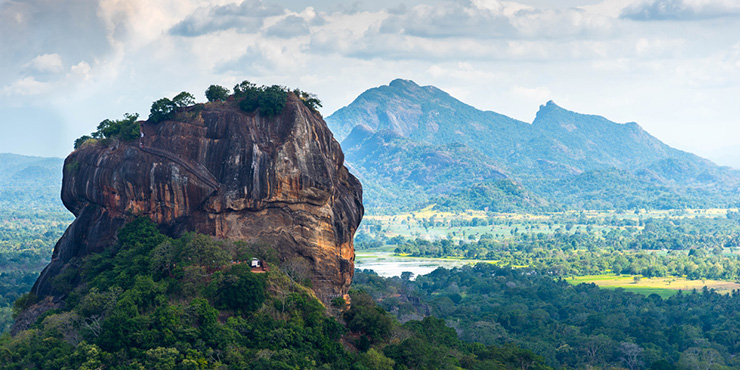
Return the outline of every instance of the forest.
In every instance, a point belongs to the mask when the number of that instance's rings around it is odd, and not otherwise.
[[[592,284],[572,285],[561,279],[541,274],[530,268],[512,268],[480,263],[450,270],[441,268],[412,280],[408,273],[401,277],[383,278],[370,271],[357,272],[353,284],[354,289],[363,290],[379,301],[381,306],[403,321],[430,315],[438,317],[454,328],[462,340],[487,344],[520,346],[544,357],[546,364],[555,368],[700,369],[728,369],[740,366],[736,355],[740,349],[740,316],[736,315],[740,302],[740,291],[720,295],[712,290],[681,292],[667,299],[654,295],[647,296],[621,290],[600,289]]]
[[[314,369],[520,369],[548,369],[543,358],[514,344],[488,345],[464,342],[443,320],[431,317],[400,323],[376,304],[375,300],[365,293],[355,290],[351,292],[351,308],[339,297],[328,308],[315,298],[306,280],[281,271],[277,258],[264,246],[220,241],[204,235],[188,234],[173,240],[158,232],[155,225],[146,218],[139,218],[119,230],[117,244],[104,252],[76,262],[77,269],[71,269],[55,278],[53,284],[57,289],[68,292],[64,307],[47,311],[27,330],[13,337],[7,333],[0,338],[0,359],[5,369],[141,369]],[[264,259],[275,267],[268,273],[254,274],[247,264],[230,264],[231,260],[242,261],[254,257]],[[28,293],[16,301],[13,309],[16,314],[36,302],[36,297]]]

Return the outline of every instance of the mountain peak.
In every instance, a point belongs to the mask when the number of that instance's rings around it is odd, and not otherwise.
[[[565,110],[554,102],[553,100],[549,100],[546,104],[542,105],[539,106],[539,111],[538,109],[537,116],[544,114],[552,112],[559,110]]]
[[[389,85],[390,87],[399,88],[416,88],[421,87],[413,81],[411,80],[407,80],[398,78],[391,81]]]

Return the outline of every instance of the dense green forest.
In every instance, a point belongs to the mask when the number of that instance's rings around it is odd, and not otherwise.
[[[410,280],[410,274],[392,278],[382,278],[369,271],[357,272],[352,287],[365,291],[380,302],[381,306],[402,320],[416,319],[429,314],[439,317],[456,330],[462,340],[486,344],[522,346],[545,358],[547,364],[556,368],[698,369],[727,369],[740,367],[737,355],[740,351],[740,316],[736,313],[740,303],[740,291],[722,295],[710,290],[677,294],[667,299],[617,290],[600,289],[592,284],[571,285],[563,280],[544,275],[531,268],[514,269],[482,263],[449,270],[439,268],[432,273]]]
[[[484,345],[461,341],[454,330],[439,319],[428,317],[401,325],[364,293],[353,290],[351,308],[347,309],[343,299],[338,297],[327,311],[310,290],[280,270],[273,252],[267,246],[219,241],[203,235],[187,234],[178,239],[171,239],[159,233],[153,223],[145,218],[139,218],[119,230],[117,245],[77,262],[78,267],[58,276],[53,283],[57,288],[70,291],[62,307],[48,311],[29,329],[13,337],[6,334],[0,339],[0,359],[5,369],[135,369],[146,368],[169,369],[453,369],[457,368],[472,369],[546,369],[542,358],[515,345]],[[253,257],[265,258],[274,268],[263,274],[252,273],[247,263],[235,264],[228,262],[247,260]],[[15,303],[16,314],[35,303],[36,297],[27,294]]]

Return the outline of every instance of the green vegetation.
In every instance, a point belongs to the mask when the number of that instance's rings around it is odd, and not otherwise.
[[[282,111],[286,104],[288,95],[291,91],[285,87],[276,85],[259,87],[253,83],[245,80],[234,86],[234,96],[238,101],[240,109],[245,112],[251,113],[259,109],[261,115],[268,117],[273,117],[279,115]],[[296,95],[305,105],[315,113],[318,113],[318,108],[322,106],[320,100],[313,94],[296,89],[291,92]]]
[[[209,102],[224,101],[229,97],[230,91],[226,88],[222,86],[218,85],[211,85],[206,89],[205,94],[206,97]]]
[[[69,291],[63,309],[47,311],[30,329],[14,337],[6,335],[0,338],[0,359],[5,369],[36,369],[87,368],[128,369],[150,368],[165,369],[374,369],[485,369],[490,368],[519,369],[523,362],[533,369],[546,369],[540,357],[514,346],[489,346],[465,343],[442,320],[430,318],[401,325],[376,305],[374,300],[362,292],[352,291],[352,307],[341,316],[346,325],[331,316],[310,290],[292,281],[273,261],[271,272],[254,275],[246,263],[231,264],[230,260],[245,261],[252,257],[272,259],[264,246],[213,240],[203,235],[187,234],[175,240],[158,233],[156,225],[145,218],[137,218],[118,231],[118,244],[76,263],[77,270],[61,278]],[[18,306],[27,306],[35,299],[28,295]]]
[[[195,99],[193,95],[184,91],[175,96],[172,100],[165,98],[159,99],[152,104],[148,121],[154,123],[158,123],[163,121],[172,119],[177,109],[180,108],[186,107],[195,103]]]
[[[249,113],[259,109],[261,115],[268,117],[273,117],[279,115],[282,111],[286,104],[289,91],[287,88],[278,85],[258,87],[248,81],[244,81],[234,87],[234,95],[236,99],[240,99],[239,106],[242,111]]]
[[[39,273],[49,261],[53,247],[74,218],[63,206],[59,198],[62,167],[62,158],[52,158],[30,157],[8,154],[0,154],[0,332],[7,331],[12,323],[12,307],[17,298],[30,291]]]
[[[666,299],[653,295],[648,296],[628,292],[623,289],[600,289],[594,284],[572,285],[563,280],[540,274],[531,269],[513,269],[483,263],[450,270],[440,268],[413,281],[397,277],[385,279],[366,271],[356,273],[352,286],[366,291],[388,311],[403,319],[414,319],[431,313],[455,328],[463,340],[491,345],[509,344],[528,349],[544,358],[548,365],[558,368],[598,368],[629,367],[632,359],[637,368],[693,369],[690,364],[702,363],[710,355],[714,364],[710,369],[727,369],[740,367],[736,355],[740,349],[740,317],[734,313],[740,302],[740,290],[728,294],[720,294],[708,289],[688,293],[680,292]]]
[[[119,120],[114,120],[106,119],[99,124],[95,132],[77,139],[74,144],[74,148],[77,149],[92,139],[103,142],[105,145],[112,139],[118,139],[124,141],[132,141],[139,138],[140,129],[137,120],[139,116],[138,114],[125,113],[123,119]]]
[[[508,179],[492,182],[475,184],[458,192],[438,196],[430,199],[427,204],[434,204],[433,208],[441,211],[472,210],[484,210],[492,212],[503,212],[510,213],[525,212],[529,210],[548,211],[556,211],[563,210],[562,206],[550,205],[547,201],[524,188],[520,184]]]
[[[311,111],[318,114],[318,108],[322,107],[322,103],[315,94],[306,92],[296,88],[293,92]]]
[[[622,213],[561,213],[517,218],[513,215],[479,214],[467,217],[430,213],[431,217],[389,216],[368,219],[357,237],[358,249],[391,245],[397,255],[420,257],[449,257],[492,261],[500,265],[532,267],[543,273],[566,276],[594,275],[609,272],[650,277],[678,276],[693,279],[740,280],[740,214],[734,210],[714,215],[681,213],[648,214]],[[419,237],[438,235],[432,240]]]

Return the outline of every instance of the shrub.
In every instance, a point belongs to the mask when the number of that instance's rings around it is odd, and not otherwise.
[[[226,100],[229,95],[229,90],[223,86],[217,85],[210,85],[205,92],[206,97],[209,102],[222,101]]]
[[[228,272],[214,274],[213,280],[208,289],[216,307],[233,310],[239,312],[245,313],[254,311],[261,307],[266,298],[266,282],[262,275],[253,274],[250,267],[246,263],[233,266]]]
[[[281,113],[287,102],[288,90],[284,87],[276,85],[268,87],[264,86],[258,87],[247,80],[235,86],[235,96],[240,99],[239,106],[242,111],[249,113],[253,112],[257,109],[260,109],[260,113],[264,116],[269,117],[273,117]]]
[[[162,98],[152,103],[148,120],[153,123],[158,123],[167,120],[172,119],[176,108],[177,108],[177,104],[173,101],[167,98]]]
[[[21,296],[14,302],[13,307],[13,317],[15,318],[24,310],[34,304],[39,300],[36,295],[32,293],[28,293]]]
[[[89,135],[84,135],[79,138],[75,140],[74,144],[74,148],[75,150],[80,148],[84,143],[91,139],[94,139]]]
[[[288,93],[285,88],[277,85],[274,85],[263,89],[262,93],[258,97],[258,105],[263,116],[270,117],[274,117],[281,113],[287,102]]]
[[[175,106],[180,107],[184,107],[189,106],[195,104],[195,97],[191,94],[189,92],[183,91],[174,97],[172,100]]]
[[[313,112],[318,113],[318,108],[322,107],[321,102],[315,94],[310,93],[303,91],[299,89],[295,89],[293,92],[296,96],[300,98],[303,103]]]
[[[88,142],[94,142],[94,140],[102,141],[105,145],[110,139],[115,138],[125,141],[131,141],[136,139],[139,137],[140,129],[137,120],[139,116],[138,114],[125,113],[123,119],[119,120],[113,120],[107,119],[99,123],[97,130],[89,135],[85,135],[75,140],[73,148],[78,149]]]

